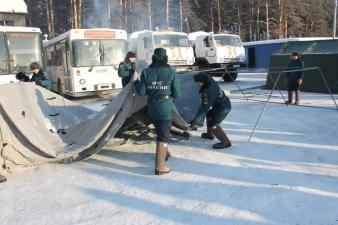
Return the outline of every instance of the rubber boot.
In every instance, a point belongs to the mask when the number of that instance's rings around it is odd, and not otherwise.
[[[167,155],[168,148],[168,144],[166,143],[161,142],[157,142],[156,151],[155,168],[155,175],[161,175],[169,173],[171,170],[171,168],[167,165],[165,163],[165,159]]]
[[[8,179],[4,176],[0,174],[0,183],[6,182],[7,180]]]
[[[293,100],[293,92],[292,91],[288,91],[288,101],[286,101],[286,104],[292,104]]]
[[[222,142],[213,145],[213,148],[216,149],[222,149],[227,148],[232,146],[232,145],[229,139],[222,129],[219,125],[216,125],[212,130],[213,133],[218,140]]]
[[[171,154],[167,148],[167,151],[165,161],[168,161],[171,156]]]
[[[214,140],[215,138],[215,137],[212,132],[212,130],[213,129],[209,128],[207,129],[207,133],[203,133],[201,134],[201,138],[210,140]]]
[[[295,105],[299,105],[300,103],[300,90],[297,90],[296,93],[296,100]]]

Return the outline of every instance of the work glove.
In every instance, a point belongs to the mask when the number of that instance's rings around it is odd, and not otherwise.
[[[39,86],[43,86],[42,85],[41,81],[37,80],[36,82],[35,80],[35,84]]]
[[[197,131],[198,126],[195,120],[193,120],[190,125],[189,128],[189,130],[193,131]]]
[[[29,77],[24,73],[22,72],[20,72],[16,74],[16,79],[23,82],[28,82],[29,81]]]
[[[135,69],[130,69],[129,72],[130,75],[134,75],[135,73]]]

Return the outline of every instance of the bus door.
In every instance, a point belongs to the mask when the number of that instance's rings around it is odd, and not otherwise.
[[[69,56],[69,47],[68,42],[66,42],[61,45],[62,53],[62,62],[64,74],[64,78],[65,92],[69,94],[73,91],[72,79],[72,75],[71,71],[69,67],[69,60],[68,62]]]

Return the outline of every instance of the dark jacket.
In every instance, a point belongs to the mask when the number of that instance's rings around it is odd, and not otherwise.
[[[294,72],[286,73],[285,76],[288,80],[288,82],[296,82],[301,79],[303,79],[304,73],[304,71],[296,71],[298,72]],[[304,67],[304,63],[302,59],[294,60],[291,59],[288,64],[288,70],[294,70],[303,69]]]
[[[144,96],[148,96],[148,113],[151,119],[156,120],[172,120],[173,103],[173,99],[179,96],[180,92],[178,79],[175,71],[171,69],[169,65],[160,62],[151,64],[147,69],[143,70],[141,76],[140,81],[135,82],[135,87],[139,95]],[[170,97],[166,99],[162,97]]]
[[[118,70],[118,74],[121,79],[122,77],[122,84],[124,88],[133,78],[135,71],[135,63],[131,63],[127,58],[122,62],[120,64]]]
[[[30,82],[36,82],[38,84],[42,82],[40,81],[43,81],[47,79],[44,72],[42,70],[38,70],[40,71],[36,74],[34,72],[30,80]]]
[[[195,80],[204,83],[200,90],[201,95],[202,99],[202,103],[198,112],[194,120],[194,124],[195,123],[198,125],[202,126],[206,116],[208,112],[212,109],[214,113],[223,111],[227,111],[229,112],[231,108],[231,104],[229,99],[221,88],[212,78],[209,74],[205,73],[199,73],[199,74],[195,76]]]

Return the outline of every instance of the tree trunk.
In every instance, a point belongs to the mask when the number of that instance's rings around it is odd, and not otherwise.
[[[284,11],[284,7],[283,0],[278,0],[279,16],[279,24],[278,35],[279,39],[285,38],[284,37],[283,27],[284,23],[283,25]]]
[[[269,28],[270,30],[269,25],[269,4],[268,0],[266,0],[265,4],[266,12],[266,32],[267,40],[271,39],[270,38],[270,33]]]
[[[149,22],[149,28],[151,31],[153,27],[152,22],[152,0],[148,0],[148,8]]]
[[[48,33],[49,37],[54,37],[55,33],[54,32],[54,18],[53,1],[51,0],[46,0],[46,5],[47,17],[48,29]]]
[[[249,40],[252,41],[253,39],[253,29],[255,21],[254,18],[254,5],[253,0],[251,0],[249,1],[251,9],[250,14],[251,20],[250,18],[249,25]]]
[[[217,0],[217,7],[218,11],[217,9],[218,13],[218,28],[220,32],[222,29],[222,24],[221,15],[220,4],[220,0]]]
[[[183,4],[182,0],[179,0],[180,14],[180,31],[183,32]]]
[[[256,36],[255,40],[260,40],[260,5],[258,1],[257,3],[256,22]]]
[[[82,27],[82,12],[83,0],[76,0],[78,1],[77,8],[77,27],[80,28]]]
[[[170,26],[170,0],[166,0],[166,16],[167,28],[171,27]]]
[[[214,32],[214,17],[213,8],[212,5],[210,9],[211,21],[211,32]]]
[[[237,8],[237,13],[238,27],[238,34],[240,37],[242,32],[241,21],[241,12],[240,3],[238,3]]]

